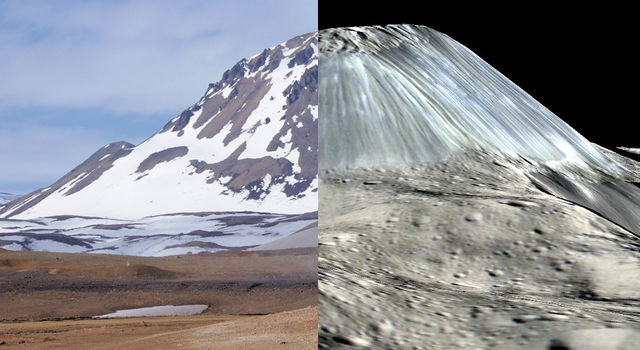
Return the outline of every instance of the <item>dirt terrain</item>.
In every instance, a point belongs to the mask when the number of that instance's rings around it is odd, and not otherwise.
[[[73,320],[17,323],[0,323],[0,349],[24,348],[35,349],[128,349],[132,350],[163,349],[311,349],[317,348],[317,307],[307,308],[261,316],[220,316],[212,315],[169,317],[153,317],[99,320]]]
[[[221,339],[242,339],[240,348],[253,349],[249,344],[277,340],[278,348],[304,349],[317,347],[317,250],[312,248],[251,252],[230,252],[153,258],[111,255],[0,251],[0,321],[0,349],[6,346],[28,346],[32,348],[133,349],[142,348],[231,349]],[[95,320],[90,317],[125,309],[163,305],[185,305],[205,304],[210,306],[202,315],[186,316]]]
[[[417,164],[407,168],[385,168],[327,172],[321,176],[320,207],[319,302],[320,348],[423,349],[637,349],[640,342],[640,240],[630,232],[589,210],[541,191],[526,177],[527,165],[480,154],[467,154],[438,165]],[[517,166],[520,171],[509,171]]]

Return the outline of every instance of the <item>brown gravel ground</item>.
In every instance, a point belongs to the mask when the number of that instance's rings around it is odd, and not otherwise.
[[[301,248],[272,251],[248,252],[232,252],[152,258],[111,255],[0,251],[0,348],[65,349],[296,349],[317,348],[317,248]],[[210,306],[202,315],[192,316],[94,320],[89,317],[123,309],[163,305],[183,305],[205,304]]]
[[[317,349],[317,306],[260,316],[221,316],[211,315],[168,317],[155,317],[116,319],[92,319],[34,322],[0,323],[0,349],[98,349],[107,350],[124,349],[137,350],[160,349],[290,349]]]

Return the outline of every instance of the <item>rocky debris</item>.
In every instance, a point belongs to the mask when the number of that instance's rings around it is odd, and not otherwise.
[[[500,277],[504,275],[504,272],[500,269],[491,269],[487,270],[488,274],[492,277]]]
[[[513,318],[513,320],[514,322],[519,323],[525,323],[533,321],[540,320],[541,318],[540,316],[536,315],[523,315]]]
[[[412,224],[418,227],[419,227],[428,225],[431,221],[431,220],[429,216],[423,216],[425,215],[414,218]]]
[[[477,222],[482,220],[483,218],[482,214],[478,212],[475,212],[465,216],[465,220],[471,222]]]
[[[565,332],[552,339],[547,350],[636,350],[640,345],[640,332],[634,329],[625,329],[606,328],[602,329],[594,329],[576,330]]]
[[[576,275],[580,277],[581,283],[584,288],[583,293],[597,298],[610,300],[621,299],[640,299],[640,265],[637,259],[625,257],[610,253],[608,254],[589,256],[579,260],[576,267]]]

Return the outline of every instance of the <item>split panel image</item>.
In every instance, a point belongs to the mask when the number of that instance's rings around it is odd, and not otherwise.
[[[640,343],[640,144],[624,113],[627,90],[616,88],[629,70],[620,57],[592,45],[620,47],[626,37],[615,37],[618,25],[585,32],[587,18],[575,23],[534,11],[523,17],[472,16],[467,20],[456,12],[420,11],[409,6],[349,8],[345,2],[283,1],[150,2],[130,0],[118,2],[10,2],[0,5],[0,219],[0,348],[69,349],[637,349]],[[532,26],[547,17],[546,26]]]

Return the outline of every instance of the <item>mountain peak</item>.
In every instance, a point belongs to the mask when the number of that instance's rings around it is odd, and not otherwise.
[[[320,163],[321,168],[367,167],[385,165],[401,165],[413,162],[438,162],[467,149],[483,149],[520,155],[556,167],[621,173],[622,169],[553,113],[467,48],[446,35],[424,26],[406,25],[389,25],[327,29],[321,32],[321,77],[340,77],[340,79],[323,79],[320,85],[321,107],[323,111],[322,145]]]
[[[178,212],[247,210],[280,213],[299,213],[317,210],[317,147],[318,79],[317,58],[318,44],[316,33],[308,33],[291,39],[240,61],[223,73],[221,80],[208,86],[200,100],[172,119],[157,133],[137,146],[122,142],[112,143],[102,148],[50,187],[36,191],[0,209],[0,217],[28,218],[58,215],[106,216],[120,218],[132,218]]]

